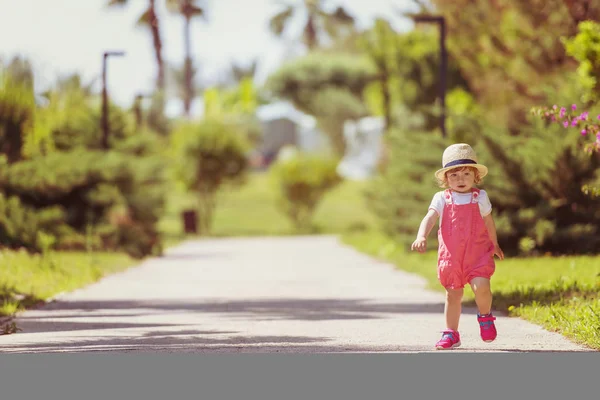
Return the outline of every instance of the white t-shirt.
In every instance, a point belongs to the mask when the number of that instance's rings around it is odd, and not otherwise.
[[[435,194],[429,207],[429,209],[435,210],[438,214],[440,219],[439,223],[441,224],[445,202],[444,197],[444,191],[440,191]],[[491,213],[492,209],[492,206],[488,196],[485,190],[480,190],[478,201],[478,203],[482,217],[484,217]],[[460,205],[468,204],[471,200],[472,193],[460,193],[451,191],[454,203]]]

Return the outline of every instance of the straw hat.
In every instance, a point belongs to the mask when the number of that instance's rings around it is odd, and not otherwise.
[[[470,145],[462,143],[454,144],[446,148],[443,154],[442,161],[442,168],[435,172],[435,177],[440,180],[443,180],[446,172],[454,168],[467,166],[476,168],[479,172],[481,179],[489,172],[487,167],[477,162],[477,157],[475,152]]]

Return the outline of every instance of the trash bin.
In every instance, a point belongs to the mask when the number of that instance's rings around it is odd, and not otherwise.
[[[186,210],[182,212],[182,216],[184,228],[184,232],[187,234],[198,234],[198,219],[196,210]]]

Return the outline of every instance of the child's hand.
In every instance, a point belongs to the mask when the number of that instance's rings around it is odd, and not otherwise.
[[[427,239],[425,238],[417,238],[413,243],[411,246],[411,250],[415,250],[421,253],[424,253],[426,249],[427,245]]]
[[[494,247],[494,255],[495,255],[501,260],[505,259],[504,258],[504,254],[502,250],[498,244],[495,244]]]

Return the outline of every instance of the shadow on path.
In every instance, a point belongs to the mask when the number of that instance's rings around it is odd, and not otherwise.
[[[235,352],[240,353],[295,353],[428,352],[433,350],[426,342],[422,345],[390,345],[340,344],[336,339],[322,336],[282,335],[250,335],[243,331],[225,330],[197,329],[203,318],[193,318],[193,326],[169,321],[168,314],[214,314],[227,319],[245,319],[249,321],[272,320],[313,321],[340,320],[372,320],[389,318],[395,315],[409,313],[435,313],[443,315],[443,303],[431,303],[373,302],[363,299],[318,299],[288,298],[279,299],[225,301],[217,299],[142,301],[119,300],[105,301],[61,301],[48,304],[32,313],[17,318],[17,323],[23,330],[23,334],[43,334],[38,338],[25,340],[23,344],[4,342],[0,335],[0,353],[105,352],[178,352],[219,353]],[[507,349],[492,345],[482,351],[527,352],[519,349]],[[164,319],[165,323],[144,321],[138,318]],[[458,350],[466,352],[483,350],[465,347]],[[475,312],[465,308],[465,314]]]
[[[242,349],[258,347],[279,349],[283,352],[292,345],[304,345],[308,343],[319,343],[314,346],[307,347],[308,351],[315,352],[324,342],[328,342],[328,338],[299,336],[279,336],[259,335],[253,336],[235,335],[236,332],[181,329],[177,331],[153,331],[142,334],[133,334],[129,336],[114,336],[79,338],[65,342],[57,342],[45,341],[31,344],[19,345],[4,345],[0,348],[0,352],[39,353],[60,352],[95,352],[99,351],[140,352],[146,351],[153,352],[204,352],[228,350],[238,352]]]
[[[186,312],[197,313],[224,314],[229,318],[251,318],[255,320],[303,320],[308,321],[329,320],[376,319],[386,318],[390,315],[409,313],[433,313],[443,315],[444,303],[403,303],[399,302],[377,303],[364,299],[315,299],[293,298],[279,298],[275,299],[256,300],[252,299],[235,301],[214,299],[162,300],[142,300],[138,301],[124,300],[90,301],[61,301],[46,305],[41,310],[54,311],[44,316],[33,315],[29,317],[23,316],[20,320],[34,319],[39,320],[46,318],[56,318],[60,311],[66,317],[71,316],[73,312],[90,313],[90,316],[102,316],[94,313],[103,313],[107,316],[124,314],[108,312],[121,310],[129,316],[135,316],[137,310],[138,315],[146,315],[148,310],[154,313]],[[466,314],[473,313],[471,309],[465,309]]]

